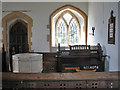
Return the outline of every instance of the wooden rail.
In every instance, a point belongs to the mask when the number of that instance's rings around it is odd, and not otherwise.
[[[85,72],[69,73],[11,73],[9,72],[5,73],[6,72],[2,73],[2,78],[3,88],[12,88],[16,89],[21,88],[45,88],[43,89],[48,88],[77,88],[75,89],[80,88],[116,88],[115,90],[119,87],[120,79],[118,77],[118,72]]]

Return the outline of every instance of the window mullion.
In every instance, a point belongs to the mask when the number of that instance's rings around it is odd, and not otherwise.
[[[60,17],[56,20],[55,27],[55,46],[57,46],[57,25],[60,18]]]
[[[55,46],[57,46],[57,25],[56,23],[55,30]]]
[[[69,47],[69,25],[67,25],[67,44]]]

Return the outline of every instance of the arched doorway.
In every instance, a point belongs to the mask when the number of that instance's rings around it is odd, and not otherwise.
[[[15,53],[13,54],[22,53],[29,52],[28,41],[28,37],[27,39],[28,35],[27,30],[27,25],[26,27],[27,23],[26,25],[20,22],[16,22],[10,29],[9,36],[9,48],[10,54]]]
[[[3,30],[2,33],[3,37],[2,42],[4,44],[5,50],[7,53],[7,61],[6,61],[10,68],[8,69],[12,71],[12,59],[11,55],[13,54],[25,52],[31,52],[31,48],[32,42],[31,43],[32,32],[31,30],[33,25],[33,21],[31,17],[30,18],[27,14],[20,12],[14,12],[7,14],[4,18],[3,16],[2,23]]]
[[[8,35],[7,35],[9,28],[8,29],[9,26],[8,25],[11,21],[16,19],[17,20],[21,20],[27,23],[27,27],[28,31],[27,29],[28,36],[28,40],[29,50],[30,52],[31,50],[32,41],[31,43],[32,31],[31,31],[33,24],[33,19],[24,13],[20,12],[14,12],[7,14],[4,18],[3,16],[2,22],[3,32],[2,33],[3,37],[2,42],[3,43],[5,47],[5,51],[8,51],[7,47],[8,49]]]
[[[12,61],[12,56],[13,54],[24,53],[29,52],[28,38],[27,27],[27,23],[24,22],[20,20],[17,20],[16,22],[12,24],[9,28],[9,36],[8,34],[9,38],[8,36],[9,40],[8,43],[9,41],[8,45],[9,49],[8,51],[9,55],[8,53],[10,60],[10,67],[11,71],[13,71],[13,67],[11,66],[13,66]]]

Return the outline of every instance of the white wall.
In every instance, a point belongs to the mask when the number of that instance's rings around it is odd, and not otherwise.
[[[32,32],[33,32],[32,41],[33,45],[32,46],[32,50],[37,51],[49,51],[49,42],[47,42],[47,34],[49,34],[49,29],[47,29],[46,25],[49,24],[49,18],[50,14],[58,8],[67,4],[69,4],[81,9],[82,10],[87,14],[88,7],[88,3],[86,1],[85,3],[79,2],[74,3],[72,2],[73,3],[62,2],[64,3],[60,2],[56,3],[50,2],[46,2],[42,3],[44,2],[30,3],[31,2],[23,3],[9,3],[5,2],[7,3],[3,3],[3,10],[23,10],[28,9],[26,10],[31,10],[31,12],[27,12],[26,14],[28,14],[31,18],[32,16],[33,21],[33,25]],[[3,16],[7,15],[9,13],[3,13]]]
[[[98,2],[94,3],[95,2],[92,2],[88,4],[88,30],[89,30],[88,35],[88,44],[97,44],[98,42],[102,45],[104,53],[105,54],[109,56],[108,58],[107,56],[107,60],[106,58],[108,65],[109,63],[109,71],[118,71],[118,20],[117,22],[118,18],[118,3],[116,2],[100,2],[102,3]],[[114,16],[116,16],[116,25],[115,40],[115,45],[111,44],[108,44],[108,18],[109,20],[111,10],[115,11],[114,12]],[[95,36],[89,35],[90,30],[91,32],[91,27],[94,26],[96,27],[95,34]]]
[[[0,52],[1,50],[2,44],[1,39],[2,41],[2,2],[0,0]]]
[[[120,72],[120,2],[119,0],[118,7],[118,61],[119,59],[118,64],[119,68],[118,66]]]
[[[103,14],[103,3],[101,2],[97,3],[99,2],[90,2],[88,5],[88,44],[92,45],[96,45],[98,43],[103,44],[103,40],[101,39],[103,34],[103,30],[102,32],[103,28],[103,19],[104,21]],[[95,35],[93,35],[95,36],[91,35],[92,31],[92,27],[95,27]]]
[[[0,0],[0,40],[2,37],[1,33],[2,31],[1,26],[2,14],[2,2]],[[1,49],[0,51],[0,73],[2,70],[2,60]],[[0,90],[2,87],[2,79],[1,77],[0,80]],[[0,41],[0,48],[1,48],[1,44],[2,44]],[[0,74],[0,77],[3,75],[1,74]]]
[[[2,64],[1,65],[2,61],[2,54],[1,56],[2,52],[2,41],[1,43],[2,37],[2,29],[1,25],[2,21],[1,23],[2,17],[2,2],[0,0],[0,70],[1,72],[1,68]]]
[[[114,71],[118,70],[118,3],[116,2],[117,3],[113,2],[115,3],[111,3],[107,2],[109,3],[104,3],[104,22],[105,20],[104,26],[105,24],[105,29],[103,33],[103,37],[108,36],[108,18],[109,20],[111,10],[115,11],[114,12],[114,16],[116,16],[116,24],[115,28],[116,26],[115,31],[116,29],[115,34],[115,45],[109,44],[108,45],[108,40],[106,37],[104,40],[104,47],[106,47],[106,54],[110,56],[110,60],[109,69],[110,71]]]

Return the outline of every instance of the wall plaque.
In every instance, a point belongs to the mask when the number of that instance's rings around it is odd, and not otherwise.
[[[117,18],[113,16],[113,11],[111,11],[111,15],[108,22],[108,44],[115,44],[115,18]]]

